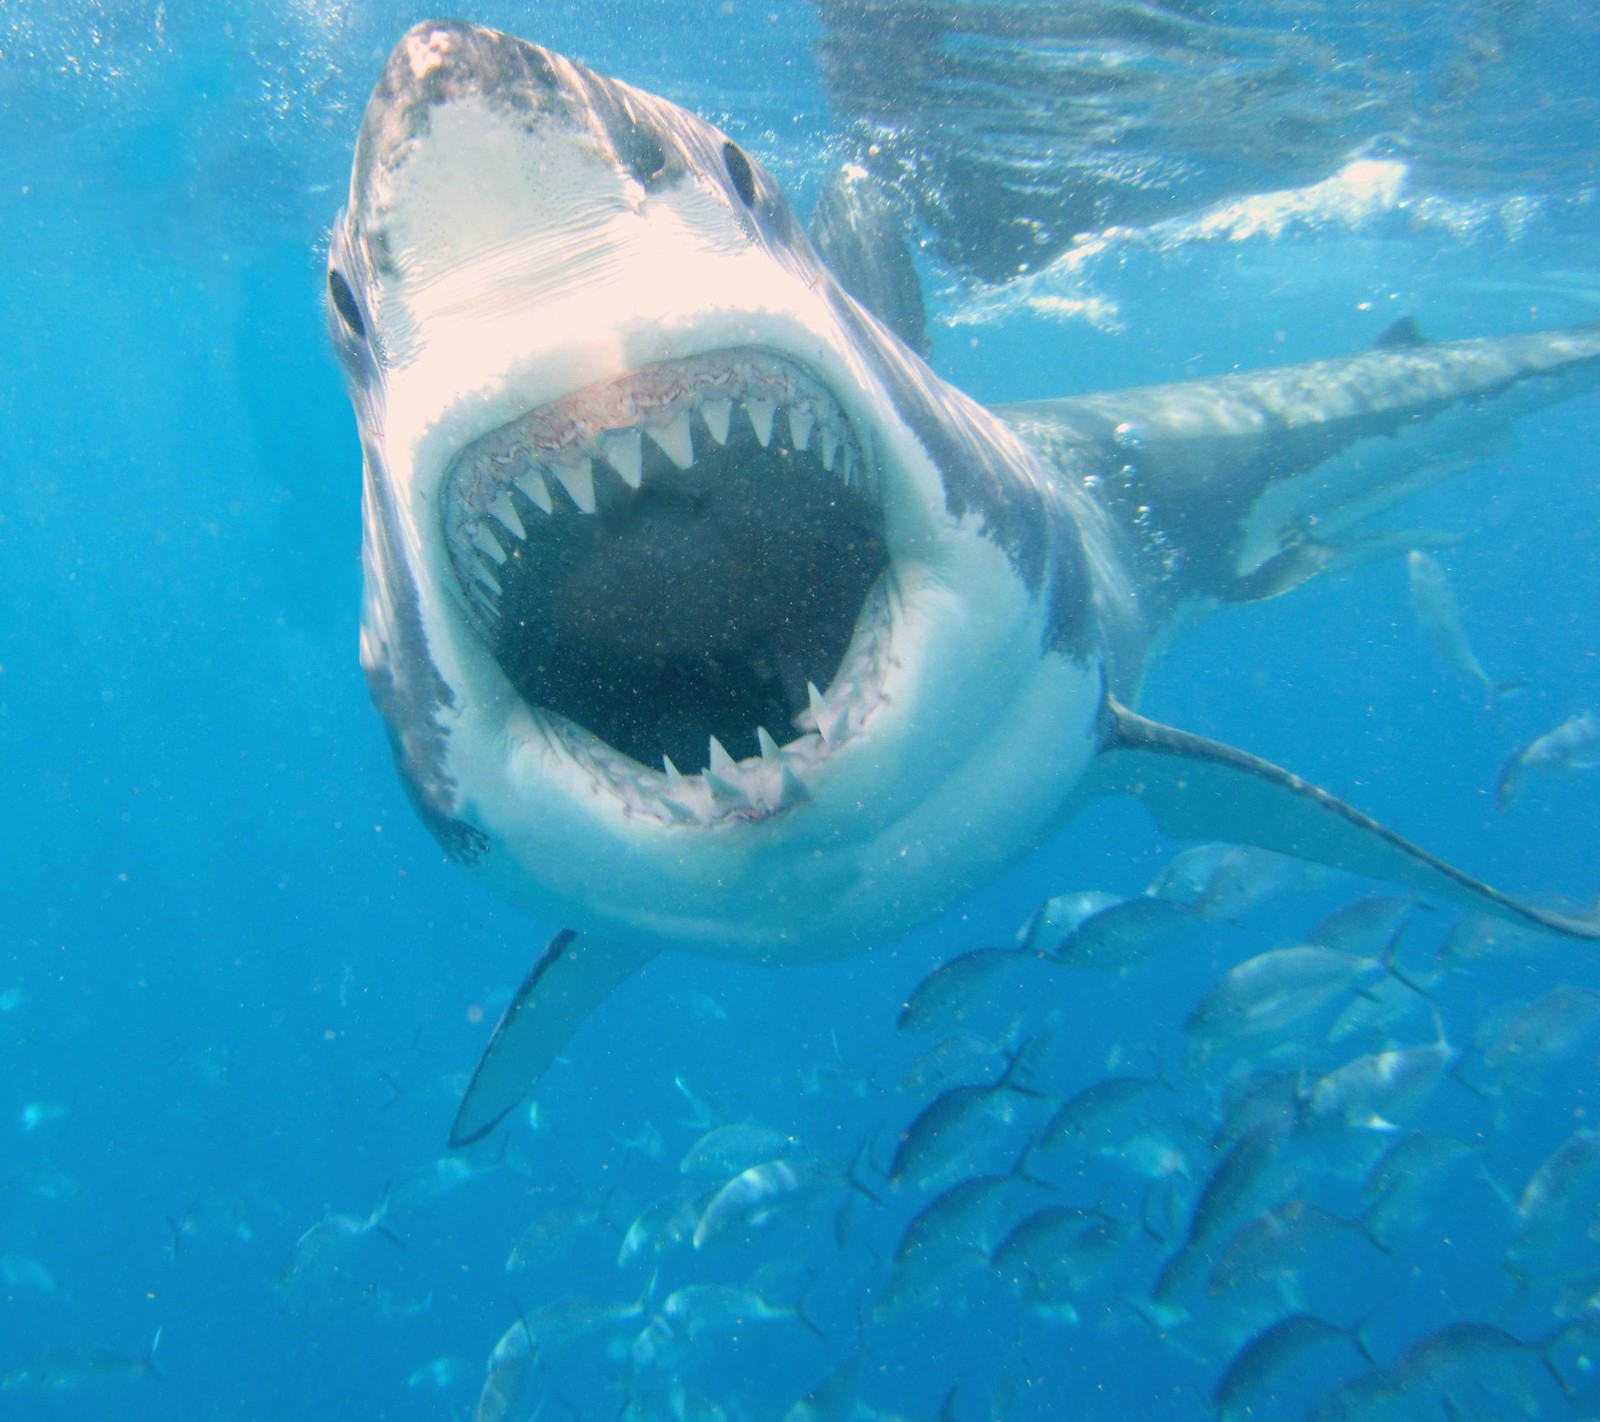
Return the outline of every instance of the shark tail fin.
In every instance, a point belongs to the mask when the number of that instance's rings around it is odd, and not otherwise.
[[[1512,921],[1575,938],[1600,939],[1600,917],[1552,911],[1509,897],[1419,847],[1334,796],[1279,767],[1239,749],[1141,717],[1108,697],[1102,748],[1090,778],[1091,792],[1133,795],[1147,808],[1163,831],[1175,837],[1249,844],[1356,874],[1403,884],[1422,893]]]

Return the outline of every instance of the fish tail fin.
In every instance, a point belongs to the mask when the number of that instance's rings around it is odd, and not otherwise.
[[[1377,1305],[1349,1327],[1347,1331],[1352,1343],[1367,1362],[1375,1369],[1382,1371],[1383,1367],[1375,1356],[1367,1337],[1368,1330],[1381,1311],[1382,1305]]]
[[[1016,1159],[1005,1175],[1008,1180],[1052,1192],[1057,1188],[1051,1183],[1033,1174],[1029,1168],[1031,1158],[1036,1147],[1036,1139],[1031,1136],[1023,1146]]]
[[[1443,1051],[1450,1051],[1450,1045],[1442,1016],[1436,1004],[1430,1003],[1430,1013],[1435,1029],[1435,1045]]]
[[[1476,1172],[1478,1177],[1501,1202],[1509,1215],[1517,1215],[1517,1201],[1510,1191],[1494,1174],[1486,1165],[1481,1165]]]
[[[808,1307],[818,1281],[818,1271],[813,1270],[808,1277],[803,1290],[793,1309],[794,1320],[820,1341],[827,1342],[827,1335],[823,1329],[809,1314]]]
[[[405,1248],[405,1241],[386,1225],[391,1201],[391,1187],[386,1184],[377,1203],[366,1223],[366,1228],[378,1234],[397,1247]]]
[[[1395,1252],[1394,1247],[1379,1234],[1374,1219],[1382,1203],[1381,1199],[1373,1207],[1357,1217],[1347,1219],[1346,1222],[1377,1250],[1385,1256],[1392,1258]]]
[[[1577,1390],[1564,1378],[1546,1349],[1541,1349],[1539,1355],[1544,1369],[1558,1388],[1569,1402],[1576,1402],[1578,1397]],[[1571,1325],[1549,1341],[1548,1348],[1553,1348],[1567,1332],[1571,1331]]]
[[[403,1098],[404,1092],[392,1074],[381,1070],[376,1076],[376,1080],[386,1087],[390,1094],[388,1099],[377,1108],[381,1112],[389,1110]]]
[[[166,1375],[157,1361],[157,1351],[163,1336],[164,1325],[158,1325],[148,1347],[140,1360],[140,1371],[151,1375],[159,1379],[164,1379]]]
[[[1006,1052],[1006,1069],[994,1085],[994,1090],[1009,1090],[1032,1099],[1052,1099],[1049,1093],[1036,1088],[1031,1078],[1039,1063],[1053,1047],[1054,1037],[1050,1031],[1041,1031],[1025,1039]]]
[[[1538,1355],[1547,1374],[1568,1401],[1575,1403],[1578,1399],[1578,1390],[1564,1376],[1557,1365],[1553,1355],[1558,1345],[1574,1335],[1580,1340],[1592,1338],[1593,1324],[1583,1319],[1573,1322],[1564,1322],[1547,1336],[1534,1340],[1527,1346]],[[1579,1365],[1580,1369],[1588,1371],[1587,1349]]]
[[[1485,1105],[1493,1105],[1497,1102],[1495,1094],[1470,1078],[1465,1069],[1469,1061],[1468,1055],[1464,1053],[1451,1063],[1445,1074],[1459,1086]]]
[[[1169,1178],[1150,1183],[1139,1205],[1139,1227],[1142,1234],[1163,1250],[1170,1248],[1178,1236],[1177,1231],[1158,1229],[1151,1219],[1153,1209],[1163,1209],[1167,1216],[1166,1223],[1170,1225],[1173,1221],[1172,1204],[1172,1189]],[[1165,1198],[1158,1201],[1157,1195],[1164,1190]]]
[[[659,1267],[652,1270],[649,1280],[632,1306],[634,1316],[643,1317],[654,1309],[655,1299],[659,1278]]]
[[[1399,950],[1411,927],[1410,922],[1402,922],[1384,945],[1379,954],[1379,961],[1385,973],[1432,1006],[1433,1000],[1431,992],[1399,964]]]
[[[1498,681],[1487,681],[1486,686],[1488,709],[1496,709],[1502,701],[1527,689],[1529,683],[1523,678]]]
[[[1498,1316],[1507,1319],[1514,1318],[1524,1305],[1535,1281],[1532,1276],[1511,1259],[1502,1258],[1498,1261],[1501,1268],[1511,1280],[1513,1287],[1511,1296],[1502,1307]]]
[[[877,1133],[873,1132],[862,1144],[853,1158],[845,1174],[845,1183],[851,1190],[873,1203],[880,1206],[884,1203],[882,1197],[869,1187],[863,1179],[861,1173],[863,1166],[871,1164],[871,1152],[877,1140]]]

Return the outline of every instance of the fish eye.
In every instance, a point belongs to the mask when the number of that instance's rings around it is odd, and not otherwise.
[[[362,340],[366,339],[365,325],[353,293],[346,279],[335,269],[330,269],[328,279],[330,299],[345,325],[354,336]]]
[[[728,140],[723,147],[723,159],[728,176],[740,198],[747,207],[753,207],[756,200],[756,187],[754,173],[748,158],[736,144]]]

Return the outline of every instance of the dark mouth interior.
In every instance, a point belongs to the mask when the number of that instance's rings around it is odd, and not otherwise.
[[[789,449],[777,437],[764,449],[747,426],[721,447],[700,448],[691,468],[679,471],[647,438],[642,487],[633,490],[616,478],[596,476],[597,511],[584,516],[556,493],[556,513],[544,516],[518,490],[511,494],[529,536],[495,572],[503,590],[490,644],[497,661],[525,701],[560,714],[646,766],[659,766],[664,754],[686,775],[706,767],[710,737],[715,736],[736,760],[756,754],[758,725],[782,744],[795,735],[794,717],[808,706],[807,681],[826,689],[841,661],[868,591],[888,564],[878,511],[871,498],[824,469],[816,453]]]

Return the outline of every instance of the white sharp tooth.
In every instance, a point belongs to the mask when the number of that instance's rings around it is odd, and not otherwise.
[[[709,738],[709,770],[713,774],[724,779],[737,776],[736,764],[721,743],[714,735]]]
[[[488,507],[489,513],[515,537],[520,541],[527,538],[526,530],[512,503],[508,492],[500,490]]]
[[[764,448],[770,444],[775,413],[777,408],[776,403],[768,400],[747,400],[744,405],[759,444]]]
[[[809,793],[789,765],[785,763],[780,766],[780,782],[777,809],[785,809],[810,799]]]
[[[676,784],[680,783],[683,777],[669,756],[663,754],[662,759],[664,772],[669,782]]]
[[[774,763],[780,760],[781,754],[777,744],[764,727],[757,726],[757,736],[761,759],[765,763]]]
[[[843,482],[848,486],[855,482],[855,460],[852,446],[846,443],[841,450],[840,471]]]
[[[591,514],[597,511],[593,483],[592,460],[586,456],[576,461],[561,464],[554,467],[553,472],[574,503],[581,512]]]
[[[669,420],[660,424],[646,427],[653,441],[658,445],[677,468],[681,470],[688,469],[693,462],[693,454],[688,407],[685,407]]]
[[[749,805],[751,802],[742,787],[707,770],[702,777],[710,793],[714,804],[720,807],[735,805]]]
[[[537,508],[547,515],[553,513],[553,502],[546,482],[543,476],[537,469],[526,468],[515,476],[514,484]]]
[[[826,701],[814,682],[808,681],[807,688],[809,707],[812,719],[820,731],[823,724],[829,713]]]
[[[699,407],[709,432],[718,445],[725,445],[729,436],[732,408],[732,401],[725,399],[704,400]]]
[[[507,553],[486,524],[479,523],[472,526],[469,533],[470,540],[478,550],[498,566],[506,561]]]
[[[608,431],[600,436],[599,444],[602,454],[629,487],[636,489],[640,487],[642,479],[642,450],[640,433],[637,428]]]
[[[815,417],[812,411],[802,406],[796,405],[789,407],[788,412],[792,446],[797,451],[804,451],[808,449],[812,430],[815,424]]]
[[[498,597],[502,594],[502,588],[491,571],[480,564],[474,563],[471,571],[474,578],[478,583]]]
[[[825,470],[832,471],[837,450],[840,442],[838,432],[824,422],[820,437],[820,449],[822,461]]]
[[[813,682],[808,682],[807,687],[810,710],[818,731],[824,741],[830,745],[842,738],[849,728],[848,709],[831,707]]]
[[[659,800],[675,823],[683,824],[697,822],[700,818],[691,808],[671,798],[664,796]]]

